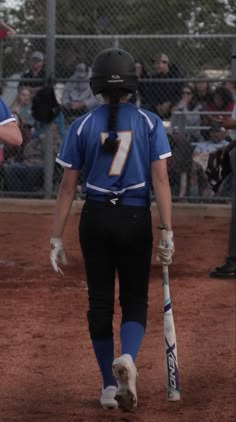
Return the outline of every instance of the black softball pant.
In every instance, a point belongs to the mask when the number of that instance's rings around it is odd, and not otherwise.
[[[113,337],[112,319],[113,321],[115,290],[115,276],[117,270],[119,281],[119,299],[122,312],[122,323],[129,321],[137,321],[146,327],[148,300],[148,289],[152,250],[152,232],[151,213],[149,207],[115,206],[93,201],[86,201],[82,210],[79,227],[79,237],[85,264],[87,278],[89,301],[88,320],[91,339],[98,340],[107,339]]]

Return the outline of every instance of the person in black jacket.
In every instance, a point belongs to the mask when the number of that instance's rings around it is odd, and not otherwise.
[[[170,65],[169,59],[167,55],[163,53],[156,55],[153,59],[154,72],[151,77],[156,80],[149,84],[149,98],[151,106],[151,110],[158,114],[162,119],[166,119],[170,118],[173,105],[177,104],[181,97],[183,82],[179,81],[172,82],[168,79],[178,79],[183,77],[183,76],[178,68],[175,64]]]
[[[31,54],[30,61],[30,69],[24,73],[21,77],[20,83],[19,84],[19,88],[23,86],[26,87],[26,86],[30,89],[31,95],[32,96],[34,96],[39,89],[43,88],[45,81],[46,74],[45,70],[44,61],[44,55],[39,51],[35,51]],[[28,80],[31,79],[33,80]]]

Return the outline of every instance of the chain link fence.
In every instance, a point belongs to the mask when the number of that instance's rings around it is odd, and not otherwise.
[[[198,201],[227,201],[231,194],[231,179],[229,175],[216,194],[210,185],[206,170],[209,155],[227,144],[233,135],[223,130],[218,124],[219,115],[230,116],[236,95],[236,48],[235,25],[236,7],[233,1],[222,2],[218,0],[200,1],[168,0],[156,2],[148,0],[125,0],[118,2],[103,0],[75,2],[71,0],[42,0],[38,3],[31,0],[2,0],[0,19],[16,30],[15,35],[7,34],[0,28],[0,79],[1,95],[18,119],[24,133],[24,145],[19,149],[0,146],[0,196],[41,197],[55,197],[63,170],[54,164],[55,157],[68,125],[78,116],[99,104],[100,99],[93,96],[89,86],[89,79],[92,61],[97,52],[108,47],[120,47],[126,49],[134,56],[139,80],[137,95],[129,100],[160,114],[167,131],[174,154],[168,163],[171,186],[174,198]],[[53,81],[56,97],[61,106],[61,113],[49,124],[43,124],[33,118],[31,111],[31,103],[36,91],[51,77]]]

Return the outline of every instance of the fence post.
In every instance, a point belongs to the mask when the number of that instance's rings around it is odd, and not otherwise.
[[[233,78],[236,78],[236,38],[233,38],[232,43],[232,74]]]
[[[46,78],[54,77],[55,69],[55,32],[56,10],[56,0],[47,0],[46,15],[46,74]],[[52,124],[47,126],[45,133],[44,146],[44,198],[51,198],[53,190],[53,183],[54,161],[53,135]]]
[[[46,127],[45,132],[45,136],[43,139],[44,161],[44,198],[49,200],[52,196],[53,188],[53,184],[54,162],[54,148],[53,144],[54,140],[53,135],[53,131],[52,124],[48,124]]]

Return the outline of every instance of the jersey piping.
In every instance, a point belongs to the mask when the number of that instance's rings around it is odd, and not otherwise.
[[[150,128],[152,130],[154,126],[153,125],[151,121],[147,115],[147,114],[142,111],[143,110],[138,109],[138,112],[145,117]]]
[[[133,189],[137,189],[145,186],[145,182],[144,182],[137,184],[126,187],[120,190],[111,190],[102,188],[91,184],[87,182],[86,185],[87,188],[93,189],[99,192],[108,193],[118,194],[122,194],[127,191]]]
[[[15,118],[9,118],[5,120],[0,122],[0,126],[4,125],[5,124],[12,122],[15,122],[16,121]]]
[[[87,120],[91,117],[92,113],[90,113],[83,121],[79,127],[77,131],[77,135],[79,136],[81,134],[83,127]]]

